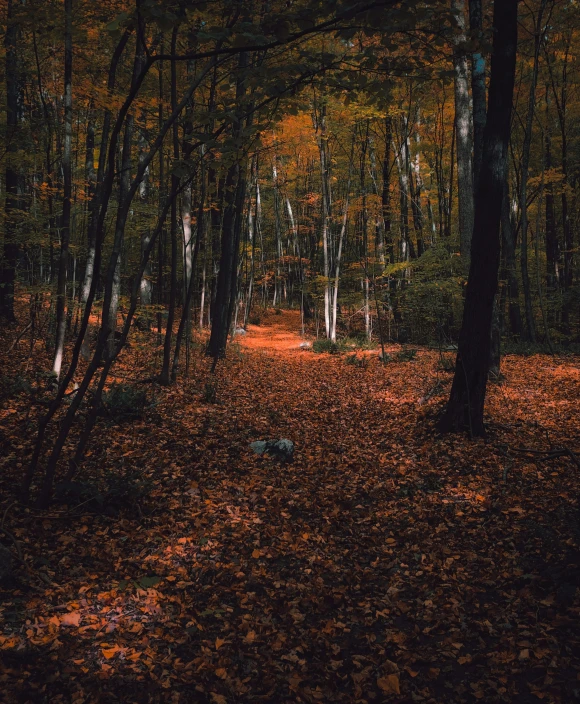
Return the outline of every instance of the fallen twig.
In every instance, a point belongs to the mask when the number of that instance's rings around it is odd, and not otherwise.
[[[510,450],[514,452],[536,456],[542,461],[564,457],[569,457],[576,465],[580,470],[580,460],[575,452],[568,448],[561,448],[546,450],[545,451],[528,448],[510,448]]]

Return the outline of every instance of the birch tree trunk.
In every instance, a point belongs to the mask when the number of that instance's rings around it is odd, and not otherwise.
[[[321,208],[321,229],[323,252],[324,298],[325,333],[328,339],[331,335],[331,285],[330,278],[332,253],[330,240],[331,200],[328,143],[326,128],[326,107],[324,103],[320,108],[320,114],[316,116],[316,108],[313,116],[319,151],[322,201]]]
[[[72,88],[73,51],[72,46],[72,0],[64,0],[65,26],[64,94],[64,136],[62,162],[63,182],[63,198],[61,228],[61,241],[58,276],[56,308],[56,328],[55,351],[52,370],[55,377],[59,379],[63,360],[66,330],[66,284],[69,252],[71,217],[72,179],[72,123],[73,119]]]

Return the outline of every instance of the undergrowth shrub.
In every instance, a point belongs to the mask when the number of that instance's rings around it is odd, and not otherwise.
[[[437,366],[438,370],[446,372],[453,372],[455,369],[455,357],[451,355],[441,355]]]
[[[417,350],[413,348],[404,348],[394,356],[395,361],[402,362],[406,362],[411,361],[415,359],[417,354]]]
[[[341,345],[346,348],[354,349],[358,349],[365,350],[372,349],[376,346],[374,342],[367,337],[366,334],[359,334],[355,335],[350,335],[345,338],[341,341]]]
[[[255,325],[257,326],[261,324],[261,317],[258,313],[254,313],[249,316],[248,321],[250,324]]]
[[[147,394],[144,390],[135,386],[126,384],[113,384],[109,390],[103,394],[103,404],[105,411],[105,415],[109,415],[118,421],[142,419],[146,410],[150,405]]]
[[[61,504],[66,504],[71,511],[82,508],[83,512],[88,511],[114,516],[122,512],[140,512],[140,503],[150,495],[153,488],[153,482],[148,478],[143,478],[137,470],[130,470],[123,473],[109,471],[101,486],[95,483],[83,481],[63,481],[56,485],[54,495],[54,502]]]
[[[448,339],[457,339],[462,316],[463,302],[463,291],[466,275],[462,262],[442,244],[429,248],[419,259],[392,264],[385,269],[384,275],[390,277],[401,284],[392,295],[392,302],[403,322],[403,327],[399,326],[397,337],[402,343],[407,339],[415,344],[424,344],[438,337],[438,333],[443,329]],[[409,271],[413,274],[409,280]]]
[[[31,393],[32,389],[27,379],[21,376],[12,377],[4,375],[0,377],[0,399],[10,399],[22,394],[27,393],[27,394]]]
[[[203,402],[213,404],[217,402],[218,383],[216,379],[209,379],[205,384],[203,389],[201,398]]]
[[[313,342],[312,347],[313,352],[318,353],[338,354],[341,350],[341,347],[338,343],[334,342],[329,339],[325,338],[321,338]]]
[[[346,364],[358,367],[364,369],[368,368],[369,362],[368,358],[363,356],[359,357],[355,352],[346,356],[345,361]]]

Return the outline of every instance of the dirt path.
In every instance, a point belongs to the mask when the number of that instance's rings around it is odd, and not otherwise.
[[[109,516],[96,504],[62,521],[62,505],[39,520],[13,507],[6,525],[19,539],[32,573],[5,592],[0,650],[5,665],[0,681],[11,702],[201,702],[210,704],[322,702],[531,702],[574,702],[579,663],[578,538],[578,474],[565,458],[547,464],[506,451],[510,445],[544,446],[544,427],[553,442],[578,447],[580,377],[576,360],[540,358],[504,360],[505,384],[490,387],[490,439],[473,442],[462,436],[439,437],[433,432],[434,417],[452,378],[438,369],[438,354],[420,349],[414,361],[384,365],[372,354],[366,369],[346,364],[344,356],[300,351],[299,320],[295,313],[283,313],[249,329],[211,379],[208,359],[197,359],[193,379],[169,389],[156,389],[156,405],[145,420],[119,426],[104,421],[91,446],[82,482],[128,488],[124,499],[110,500]],[[297,447],[293,464],[285,465],[252,453],[251,441],[282,437],[291,438]],[[441,388],[427,403],[420,401],[438,383]],[[33,577],[41,570],[53,587]]]
[[[246,335],[238,335],[235,341],[250,350],[261,350],[273,353],[283,353],[301,352],[300,345],[306,339],[300,336],[300,315],[298,311],[281,311],[280,315],[269,316],[267,325],[248,325]]]

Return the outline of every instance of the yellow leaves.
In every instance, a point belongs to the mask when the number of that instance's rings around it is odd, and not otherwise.
[[[257,559],[261,557],[261,550],[257,549],[254,549],[252,553],[252,558]]]
[[[394,674],[390,674],[383,677],[377,678],[377,684],[380,689],[386,694],[394,694],[399,695],[400,693],[399,677]]]
[[[225,640],[218,637],[217,637],[215,641],[215,649],[217,650],[226,642]]]
[[[244,639],[244,642],[248,644],[252,644],[254,642],[256,638],[256,634],[254,630],[250,630],[246,635]]]
[[[220,667],[215,670],[215,672],[216,676],[223,680],[227,679],[228,675],[227,671],[224,667]]]

